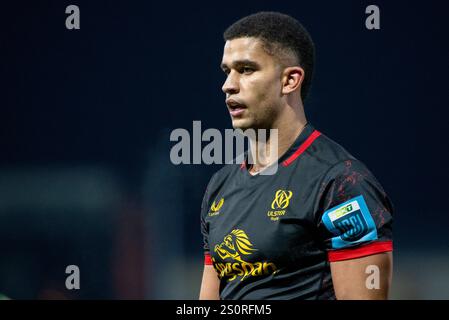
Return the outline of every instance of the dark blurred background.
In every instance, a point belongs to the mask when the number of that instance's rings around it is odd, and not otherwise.
[[[308,119],[315,127],[341,144],[370,168],[392,199],[396,209],[394,229],[395,259],[392,299],[449,299],[448,139],[448,96],[449,52],[447,19],[449,4],[443,1],[284,1],[193,1],[177,3],[166,1],[17,1],[1,2],[0,11],[0,293],[12,299],[194,299],[198,296],[203,263],[202,242],[199,225],[199,210],[207,182],[219,165],[173,165],[170,161],[170,132],[177,127],[192,131],[192,121],[201,120],[203,128],[232,128],[221,87],[225,77],[219,67],[223,46],[222,33],[229,24],[246,15],[263,10],[278,11],[289,14],[301,21],[311,34],[317,49],[316,69],[311,93],[305,104]],[[365,8],[372,3],[380,7],[381,30],[367,30]],[[66,7],[72,3],[80,7],[80,30],[65,29]],[[78,265],[81,274],[79,290],[66,290],[67,265]]]

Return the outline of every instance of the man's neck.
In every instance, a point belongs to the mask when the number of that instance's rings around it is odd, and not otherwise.
[[[277,161],[292,145],[305,128],[307,121],[303,112],[296,112],[292,114],[287,114],[273,125],[272,129],[277,129],[277,136],[269,136],[266,143],[262,150],[260,146],[264,144],[256,143],[251,143],[251,153],[258,156],[252,158],[253,163],[248,171],[252,174],[256,174]],[[272,152],[267,152],[273,148],[277,146],[277,154]],[[277,138],[277,142],[273,140]]]

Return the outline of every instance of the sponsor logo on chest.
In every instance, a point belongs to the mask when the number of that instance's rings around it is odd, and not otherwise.
[[[220,279],[225,279],[229,282],[238,279],[242,282],[249,277],[253,277],[266,276],[277,273],[279,271],[274,263],[267,261],[260,261],[250,262],[246,259],[258,250],[253,245],[245,231],[241,229],[234,229],[232,232],[226,235],[220,244],[215,245],[214,252],[218,255],[219,259],[212,258],[214,267],[217,272]]]

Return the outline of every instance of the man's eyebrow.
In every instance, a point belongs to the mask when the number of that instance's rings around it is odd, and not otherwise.
[[[254,61],[248,59],[244,59],[242,60],[237,60],[232,62],[231,66],[235,68],[243,66],[248,66],[256,68],[260,67],[259,66],[259,64]],[[229,68],[227,64],[223,63],[222,62],[220,66],[223,70]]]

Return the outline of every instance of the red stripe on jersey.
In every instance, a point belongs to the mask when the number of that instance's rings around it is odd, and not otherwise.
[[[289,165],[297,158],[312,144],[314,140],[320,136],[321,134],[319,131],[315,130],[312,133],[300,146],[290,157],[282,162],[283,166],[287,166]]]
[[[392,241],[384,241],[380,242],[375,242],[364,245],[360,247],[346,249],[334,250],[328,252],[328,261],[332,262],[351,259],[358,258],[366,256],[384,252],[393,251],[393,246]]]
[[[213,264],[211,258],[210,254],[208,253],[206,253],[204,257],[205,257],[204,262],[205,265],[211,265]]]

